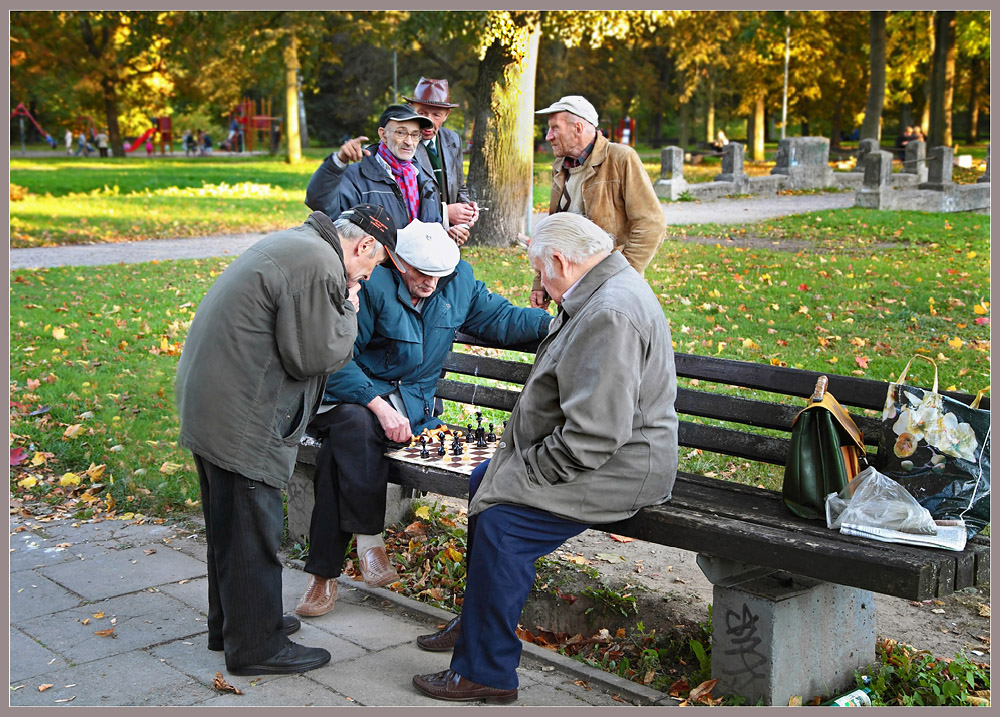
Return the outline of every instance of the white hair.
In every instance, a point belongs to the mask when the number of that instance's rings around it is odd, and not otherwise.
[[[540,260],[549,276],[554,272],[553,253],[558,250],[571,264],[582,264],[595,255],[612,251],[614,247],[614,241],[611,235],[586,217],[570,212],[561,212],[549,216],[540,221],[535,230],[528,248],[529,260]]]
[[[353,241],[359,241],[370,235],[370,234],[347,218],[336,218],[333,223],[341,239]]]

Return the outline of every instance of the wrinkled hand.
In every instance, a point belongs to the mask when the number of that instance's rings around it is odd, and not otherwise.
[[[399,443],[407,442],[412,436],[409,421],[397,411],[386,401],[380,397],[376,397],[367,406],[375,415],[389,440]]]
[[[530,293],[529,302],[530,307],[535,308],[541,308],[547,310],[551,302],[551,299],[544,290],[535,290]]]
[[[371,152],[364,147],[364,143],[368,141],[368,136],[357,136],[342,145],[338,152],[338,157],[343,164],[359,161],[365,156],[370,156]]]
[[[348,300],[354,307],[357,312],[360,306],[359,298],[360,282],[355,282],[354,284],[348,287]]]
[[[462,224],[466,224],[470,227],[475,224],[479,217],[479,210],[478,205],[474,202],[458,203],[447,205],[449,225],[454,226]]]
[[[448,235],[454,240],[456,244],[460,247],[470,238],[470,231],[466,225],[458,225],[456,226],[451,226],[447,231]]]

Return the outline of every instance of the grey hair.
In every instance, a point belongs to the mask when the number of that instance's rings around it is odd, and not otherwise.
[[[347,218],[337,218],[333,222],[340,238],[345,240],[360,241],[370,234]]]
[[[570,263],[582,264],[595,255],[613,250],[614,242],[613,237],[585,216],[569,212],[562,212],[548,216],[540,221],[535,230],[528,248],[529,260],[540,260],[550,276],[554,271],[553,253],[558,250]]]

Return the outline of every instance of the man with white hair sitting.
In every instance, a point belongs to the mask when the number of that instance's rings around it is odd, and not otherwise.
[[[304,569],[313,576],[295,613],[309,617],[327,614],[335,605],[337,583],[353,533],[357,535],[357,552],[360,569],[368,586],[384,586],[399,579],[387,555],[381,534],[384,524],[389,463],[384,454],[388,443],[403,443],[426,428],[441,424],[434,412],[436,385],[457,330],[504,346],[536,341],[546,335],[553,317],[538,308],[517,307],[476,280],[471,266],[460,258],[460,250],[439,222],[426,223],[417,219],[398,231],[395,257],[400,269],[377,266],[359,293],[358,332],[352,361],[328,378],[322,411],[310,425],[310,432],[324,438],[316,460],[315,500],[310,529],[310,553]]]
[[[547,294],[562,308],[542,344],[493,458],[470,477],[468,566],[466,590],[459,625],[449,624],[449,637],[457,633],[450,670],[413,677],[413,685],[423,693],[445,701],[515,701],[521,645],[515,629],[535,578],[534,561],[591,526],[627,519],[644,507],[669,500],[677,469],[676,373],[668,322],[653,292],[620,252],[613,252],[612,238],[589,219],[574,213],[558,213],[540,221],[527,252]]]

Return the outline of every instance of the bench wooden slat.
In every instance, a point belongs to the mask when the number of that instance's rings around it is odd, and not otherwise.
[[[491,379],[523,385],[531,369],[532,364],[452,351],[447,355],[444,365],[445,370],[452,373]]]
[[[758,435],[723,427],[680,421],[678,433],[678,442],[682,446],[758,461],[781,465],[785,465],[790,439]]]
[[[450,400],[464,403],[474,406],[511,411],[519,395],[519,391],[465,383],[449,379],[439,379],[436,390],[436,396],[444,400]]]

